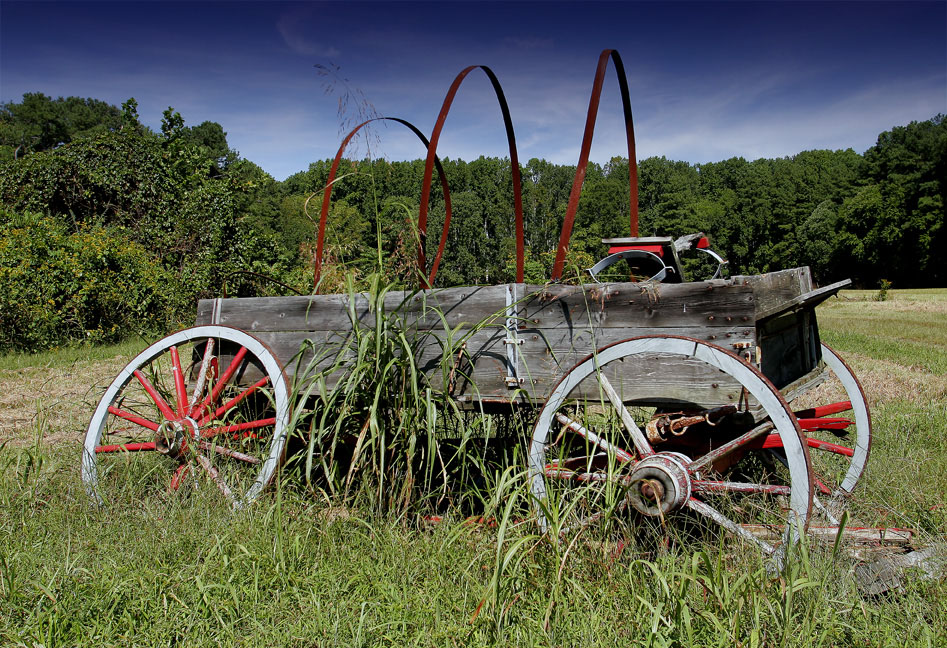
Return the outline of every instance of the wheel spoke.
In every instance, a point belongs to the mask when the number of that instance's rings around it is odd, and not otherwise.
[[[181,463],[175,470],[172,476],[169,486],[169,491],[177,491],[183,483],[190,471],[190,463]]]
[[[215,344],[215,338],[212,337],[207,339],[204,349],[204,353],[190,403],[188,414],[192,419],[197,415],[201,397],[203,394],[209,371],[211,368],[211,362],[214,357],[213,352]]]
[[[825,480],[820,476],[814,473],[813,476],[813,482],[817,489],[824,495],[830,495],[833,491],[825,482]]]
[[[235,355],[226,369],[220,377],[209,395],[204,400],[201,404],[200,409],[208,408],[212,403],[216,403],[222,391],[227,385],[239,367],[247,353],[248,349],[242,346]]]
[[[616,459],[622,463],[632,462],[634,458],[631,454],[599,437],[577,422],[571,419],[560,412],[556,414],[556,419],[564,426],[580,435],[606,452],[615,454]]]
[[[267,418],[253,421],[205,429],[200,432],[202,438],[209,438],[224,434],[241,432],[270,426],[276,423],[276,418]]]
[[[165,418],[169,420],[174,420],[179,417],[170,407],[144,375],[141,371],[136,369],[133,374]]]
[[[202,425],[210,420],[218,418],[230,409],[234,407],[244,399],[266,384],[269,380],[269,376],[265,376],[246,389],[237,396],[221,406],[217,410],[212,413],[205,413],[198,421],[198,425]]]
[[[177,412],[180,417],[184,417],[187,412],[187,397],[184,377],[177,346],[171,346],[170,351],[170,355],[172,362],[172,370],[177,400]]]
[[[251,464],[258,464],[262,461],[257,457],[243,453],[227,448],[209,443],[205,441],[201,441],[199,444],[199,448],[203,450],[209,450],[219,454]]]
[[[645,435],[636,424],[618,394],[605,375],[604,371],[600,370],[597,377],[601,385],[613,407],[618,413],[624,427],[631,437],[633,443],[640,456],[645,457],[654,453]]]
[[[754,493],[789,496],[791,492],[790,486],[782,485],[763,484],[739,482],[703,480],[693,480],[692,487],[694,492],[712,492],[719,493],[723,492],[752,494]]]
[[[756,545],[763,549],[767,553],[773,554],[776,550],[775,547],[755,536],[749,531],[742,526],[734,522],[711,506],[693,497],[685,504],[689,509],[712,520],[720,525],[727,530]]]
[[[704,469],[710,468],[713,463],[723,457],[741,448],[745,448],[755,439],[762,435],[770,432],[774,427],[772,424],[767,422],[754,428],[737,438],[732,440],[705,454],[688,465],[689,471],[694,472]],[[779,438],[777,433],[776,437]]]
[[[153,431],[158,431],[158,424],[131,413],[109,405],[108,412],[118,417]]]
[[[794,411],[794,413],[799,419],[820,418],[850,410],[852,409],[852,405],[851,401],[843,401],[826,405]]]
[[[828,521],[831,524],[836,526],[840,523],[838,519],[830,509],[821,501],[819,497],[815,496],[813,498],[813,503],[816,507]]]
[[[232,502],[236,501],[232,491],[222,478],[219,472],[205,455],[197,453],[196,458],[198,462],[212,480],[226,497]]]
[[[133,443],[117,444],[97,446],[94,451],[97,453],[113,453],[126,452],[149,451],[154,451],[156,444],[153,442],[146,442],[142,443]]]
[[[810,437],[806,437],[806,444],[811,448],[820,450],[849,457],[854,456],[854,449]]]
[[[544,474],[548,477],[555,479],[561,479],[584,482],[603,482],[610,481],[628,486],[631,482],[631,478],[627,475],[611,475],[601,472],[583,472],[573,471],[566,468],[559,468],[554,465],[550,465],[546,467]]]

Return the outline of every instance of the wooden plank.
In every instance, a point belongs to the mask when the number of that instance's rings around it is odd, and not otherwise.
[[[782,313],[795,309],[802,309],[813,310],[818,305],[830,297],[836,294],[841,289],[851,285],[851,279],[846,279],[821,288],[807,292],[787,300],[779,304],[773,304],[768,310],[761,312],[757,312],[757,319],[758,323],[779,315]]]
[[[812,290],[811,274],[808,266],[759,275],[739,275],[731,277],[732,283],[752,286],[756,299],[756,306],[755,319],[759,320],[768,314],[778,312],[786,303]]]
[[[592,325],[599,327],[730,327],[734,322],[752,326],[755,312],[753,288],[743,285],[734,285],[726,280],[681,284],[654,284],[622,283],[575,286],[514,285],[520,301],[517,307],[519,317],[536,326],[548,328],[562,325],[575,328]],[[319,295],[299,297],[240,298],[199,301],[196,324],[223,324],[251,332],[298,330],[349,330],[354,319],[364,326],[374,326],[374,315],[366,295]],[[482,287],[463,287],[423,291],[417,293],[391,292],[384,299],[385,310],[408,326],[432,329],[484,322],[501,322],[505,317],[508,285]]]
[[[680,284],[656,284],[620,283],[573,286],[554,285],[545,287],[526,286],[526,294],[532,295],[522,302],[518,313],[524,325],[547,329],[562,327],[572,330],[594,328],[675,328],[692,327],[695,331],[713,327],[754,326],[755,299],[752,287],[744,285],[734,285],[727,281],[709,281]]]
[[[859,545],[888,546],[903,546],[911,543],[914,535],[913,530],[898,528],[888,528],[844,527],[842,531],[842,540],[847,543]],[[783,532],[783,526],[759,525],[746,524],[741,526],[756,537],[772,542],[781,539]],[[834,526],[828,527],[810,526],[807,531],[809,536],[825,542],[834,542],[839,533],[839,527]]]
[[[614,384],[634,384],[635,398],[655,402],[691,402],[717,405],[735,401],[739,396],[739,387],[718,370],[697,361],[688,362],[682,358],[662,356],[646,361],[630,360],[624,363],[613,363],[618,376],[613,379]],[[519,350],[519,376],[524,379],[522,387],[533,401],[542,400],[558,380],[595,349],[624,339],[635,333],[649,334],[653,330],[601,329],[594,335],[587,331],[578,340],[562,335],[562,331],[526,329],[517,332],[517,336],[524,341]],[[435,386],[445,389],[451,367],[456,366],[454,395],[508,397],[511,392],[505,381],[510,374],[504,343],[505,332],[501,330],[476,332],[468,341],[463,361],[457,364],[455,353],[445,361],[439,347],[426,344],[417,363],[428,375]],[[598,395],[598,385],[584,385],[577,395]],[[669,334],[686,334],[694,332],[686,329],[673,330]]]
[[[212,300],[200,300],[196,320],[197,325],[216,323],[235,327],[249,332],[305,330],[339,331],[351,329],[353,320],[370,327],[375,325],[374,311],[365,293],[352,296],[340,294],[285,297],[235,298]],[[443,314],[447,326],[452,328],[466,322],[471,324],[505,317],[506,286],[450,288],[416,292],[392,291],[384,297],[384,307],[389,316],[420,328],[442,328],[444,324],[437,311]]]

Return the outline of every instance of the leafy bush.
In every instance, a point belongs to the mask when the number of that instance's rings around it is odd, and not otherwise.
[[[876,301],[886,301],[888,297],[888,290],[892,287],[892,282],[885,279],[881,279],[879,283],[879,290],[873,299]]]
[[[190,305],[183,303],[186,296],[176,276],[160,266],[142,246],[134,242],[124,229],[85,225],[72,233],[57,219],[32,213],[20,214],[0,208],[0,349],[34,351],[76,341],[114,341],[139,333],[150,333],[166,330]]]
[[[82,138],[49,151],[35,153],[19,160],[0,163],[0,205],[18,213],[44,214],[16,219],[9,215],[1,219],[7,244],[4,277],[10,293],[2,298],[17,306],[3,316],[4,337],[0,347],[38,349],[77,339],[107,340],[137,330],[163,329],[178,317],[193,311],[196,299],[220,296],[252,296],[271,293],[274,285],[246,280],[239,270],[286,278],[301,264],[297,252],[284,249],[279,234],[259,224],[268,207],[246,179],[274,181],[268,175],[235,165],[235,176],[223,173],[198,145],[189,143],[173,126],[182,123],[179,116],[169,126],[165,138],[131,129]],[[37,283],[31,273],[49,263],[59,264]],[[98,277],[102,271],[116,274],[121,291]],[[104,311],[119,306],[125,296],[129,300],[121,317]]]

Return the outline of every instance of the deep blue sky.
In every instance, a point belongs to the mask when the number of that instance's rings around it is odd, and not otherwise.
[[[488,64],[498,75],[510,103],[522,161],[535,157],[575,165],[597,56],[604,47],[619,49],[628,71],[640,159],[655,155],[693,162],[784,156],[815,148],[869,148],[882,130],[947,111],[947,2],[635,3],[347,3],[23,2],[0,2],[0,101],[18,101],[24,92],[95,97],[117,105],[134,96],[144,123],[158,129],[163,109],[173,105],[191,126],[210,119],[224,126],[230,145],[280,180],[337,151],[344,124],[358,120],[357,100],[349,101],[340,120],[339,101],[345,86],[338,81],[328,94],[314,64],[336,64],[352,92],[360,92],[378,114],[405,118],[429,134],[452,77],[468,64]],[[437,151],[443,157],[474,159],[480,155],[507,156],[502,122],[486,77],[478,73],[464,82]],[[591,157],[599,162],[623,153],[620,106],[613,70],[609,70]],[[378,128],[372,153],[394,160],[423,157],[420,144],[399,126]]]

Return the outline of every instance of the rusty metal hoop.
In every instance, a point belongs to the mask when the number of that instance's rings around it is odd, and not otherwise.
[[[628,151],[629,173],[630,235],[634,237],[638,236],[638,185],[637,168],[633,122],[627,78],[621,58],[616,50],[606,49],[600,55],[594,79],[579,159],[561,232],[559,243],[551,277],[551,281],[560,281],[584,182],[604,78],[609,58],[613,61],[618,80],[622,101]]]
[[[444,250],[450,222],[450,212],[446,216],[439,245],[429,274],[425,279],[426,263],[425,249],[428,208],[432,177],[432,168],[440,135],[455,96],[462,82],[473,70],[482,69],[488,77],[493,87],[500,105],[509,146],[513,188],[516,236],[517,272],[516,283],[523,283],[525,259],[521,177],[513,127],[507,100],[497,77],[489,67],[481,65],[473,65],[462,70],[454,80],[449,89],[431,135],[425,167],[420,204],[419,221],[420,238],[418,249],[418,269],[426,284],[423,288],[430,288],[433,284]]]
[[[395,117],[377,117],[365,121],[353,128],[343,140],[340,146],[331,166],[324,190],[317,237],[317,245],[314,262],[314,292],[318,294],[324,248],[324,238],[332,190],[336,179],[337,170],[346,147],[357,132],[363,127],[370,123],[377,121],[393,121],[409,128],[422,142],[430,152],[431,148],[430,143],[424,134],[416,127],[406,120]],[[435,155],[433,163],[437,169],[441,183],[445,204],[446,222],[449,222],[452,209],[448,184],[444,171],[439,159]]]

